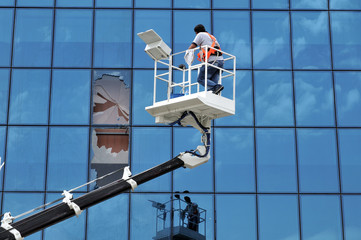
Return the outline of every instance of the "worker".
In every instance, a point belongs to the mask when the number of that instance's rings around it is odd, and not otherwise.
[[[188,49],[193,49],[197,47],[201,47],[207,45],[220,50],[220,45],[214,36],[208,33],[205,28],[202,24],[195,25],[194,31],[196,34],[196,36]],[[207,58],[209,63],[223,69],[224,62],[223,58],[222,53],[218,51],[208,47],[208,53],[206,57],[206,48],[200,48],[200,53],[198,53],[198,60],[204,62]],[[221,84],[218,84],[219,80],[220,70],[211,66],[207,66],[207,90],[211,91],[215,94],[219,94],[224,88]],[[196,81],[205,87],[205,64],[200,69],[198,77]]]
[[[187,216],[188,221],[187,228],[198,232],[200,219],[200,215],[199,211],[198,206],[197,204],[191,201],[190,197],[186,196],[185,195],[184,199],[187,204],[186,208],[181,212],[182,218],[182,223],[184,220],[186,214]]]

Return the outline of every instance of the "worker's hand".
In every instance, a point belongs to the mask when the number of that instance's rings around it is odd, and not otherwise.
[[[181,69],[185,70],[186,68],[187,67],[183,64],[180,64],[178,67]]]

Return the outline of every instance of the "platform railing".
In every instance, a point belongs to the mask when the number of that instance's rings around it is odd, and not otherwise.
[[[161,100],[170,100],[177,87],[181,88],[181,94],[190,94],[202,92],[196,76],[194,81],[192,81],[192,71],[197,71],[197,77],[198,75],[201,67],[205,65],[205,77],[206,79],[208,71],[208,67],[215,68],[219,70],[220,74],[219,84],[221,84],[229,79],[233,80],[232,86],[233,90],[232,95],[232,100],[235,101],[236,75],[236,57],[228,53],[212,47],[206,45],[201,47],[205,50],[207,56],[209,49],[213,49],[218,51],[218,52],[222,53],[224,63],[224,67],[228,62],[231,62],[232,68],[230,69],[221,68],[207,61],[192,65],[189,65],[187,69],[182,69],[177,66],[173,66],[173,58],[179,55],[185,54],[187,50],[182,51],[171,55],[167,59],[159,60],[155,61],[154,70],[154,81],[153,104],[157,103],[157,81],[162,81],[167,83],[167,94],[166,98]],[[174,72],[179,70],[182,74],[181,81],[174,81]],[[196,59],[197,50],[201,50],[199,46],[198,48],[192,49]],[[207,91],[207,82],[205,78],[204,93]],[[192,87],[196,86],[196,90],[197,91],[193,92]],[[159,71],[163,71],[160,74]],[[161,70],[162,66],[164,68]]]

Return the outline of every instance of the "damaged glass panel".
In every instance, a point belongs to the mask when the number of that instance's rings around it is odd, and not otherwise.
[[[119,72],[115,71],[111,72],[100,71],[96,71],[94,77],[95,81],[93,83],[93,124],[112,124],[129,125],[129,118],[130,110],[129,112],[130,96],[130,72],[126,71]]]
[[[128,129],[123,129],[97,128],[92,131],[92,149],[91,172],[91,180],[95,179],[122,168],[126,167],[129,163],[129,133]],[[91,189],[95,189],[118,179],[122,178],[123,174],[123,170],[121,170],[111,175],[96,181],[92,186],[91,184]]]

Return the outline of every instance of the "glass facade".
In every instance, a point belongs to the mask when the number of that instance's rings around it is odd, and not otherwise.
[[[236,99],[236,115],[212,121],[212,138],[211,159],[205,164],[194,169],[179,169],[139,186],[134,192],[127,192],[90,208],[81,214],[30,236],[25,239],[42,240],[74,239],[81,240],[114,239],[135,240],[152,239],[156,234],[156,211],[149,200],[162,203],[175,198],[178,193],[182,199],[187,195],[207,212],[205,224],[198,231],[206,233],[206,239],[289,240],[361,240],[361,2],[357,0],[202,0],[197,1],[185,0],[0,0],[0,158],[7,164],[0,170],[1,214],[10,211],[14,216],[59,198],[63,190],[68,190],[129,164],[133,174],[139,173],[195,147],[199,142],[200,134],[196,129],[156,125],[154,118],[143,109],[153,103],[153,62],[144,52],[145,45],[136,34],[153,28],[176,53],[187,49],[194,38],[193,26],[200,23],[219,40],[223,50],[237,56]],[[106,183],[98,181],[90,185],[75,190],[75,198]],[[166,218],[164,227],[174,225],[175,219]],[[181,57],[175,59],[174,66],[184,62]],[[224,94],[231,94],[230,87],[225,86]]]

